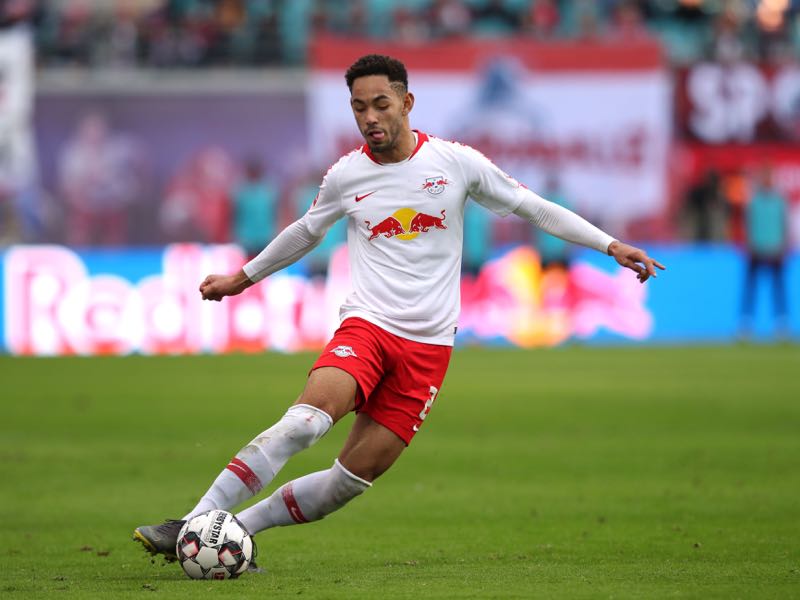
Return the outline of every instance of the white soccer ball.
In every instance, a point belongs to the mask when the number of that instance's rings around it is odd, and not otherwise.
[[[253,558],[254,545],[251,537],[235,516],[228,512],[220,510],[213,510],[197,516],[186,522],[179,533],[176,550],[179,562],[187,575],[193,579],[220,579],[235,578],[245,571]]]

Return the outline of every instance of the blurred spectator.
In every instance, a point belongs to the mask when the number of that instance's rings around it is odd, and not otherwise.
[[[708,171],[703,175],[702,179],[689,189],[686,200],[686,210],[690,218],[692,229],[692,240],[701,242],[716,241],[724,240],[726,236],[725,227],[727,220],[727,209],[721,186],[721,179],[719,173],[713,169]]]
[[[588,2],[581,2],[579,6],[576,10],[577,16],[576,38],[581,41],[590,41],[595,40],[602,35],[602,29],[594,3]]]
[[[558,3],[554,0],[534,0],[525,16],[524,28],[537,38],[548,39],[555,37],[558,32],[558,28],[561,18]]]
[[[106,38],[105,55],[100,57],[96,61],[110,66],[127,68],[135,66],[138,60],[139,44],[139,31],[136,19],[137,15],[132,2],[118,2],[115,8],[114,16],[107,25],[107,29],[105,33]]]
[[[393,17],[394,23],[393,30],[397,40],[406,43],[420,43],[428,40],[431,36],[431,24],[424,20],[418,19],[414,12],[407,8],[400,6],[394,10]]]
[[[75,65],[88,65],[92,52],[92,45],[95,38],[93,12],[88,3],[74,0],[66,3],[56,18],[55,38],[53,42],[53,53],[60,64]]]
[[[458,0],[433,0],[428,11],[426,21],[430,24],[432,36],[442,38],[463,36],[468,32],[471,25],[471,13],[466,5]]]
[[[785,62],[793,59],[791,44],[791,23],[788,17],[787,8],[779,3],[771,3],[761,2],[756,10],[756,23],[758,35],[756,40],[759,59],[771,62]]]
[[[252,28],[253,32],[252,36],[253,40],[252,63],[257,64],[272,65],[278,63],[282,60],[282,40],[277,15],[274,13],[264,15],[254,21]]]
[[[712,59],[728,64],[738,62],[744,59],[748,55],[744,29],[744,25],[741,21],[738,13],[732,9],[727,9],[718,16],[713,25],[710,54]]]
[[[538,228],[535,233],[536,237],[536,246],[541,258],[542,268],[558,267],[566,270],[569,265],[572,245],[564,240],[546,233]],[[550,201],[572,211],[572,207],[562,189],[557,175],[552,172],[547,177],[543,192],[543,197]]]
[[[37,13],[37,8],[35,0],[5,0],[0,3],[0,27],[12,26],[19,23],[35,17]]]
[[[236,188],[233,194],[234,206],[233,228],[235,241],[241,245],[249,256],[253,257],[263,249],[267,242],[271,241],[275,235],[277,217],[276,213],[278,198],[278,187],[275,182],[265,176],[263,165],[256,159],[250,159],[245,166],[245,178]]]
[[[20,241],[18,233],[19,227],[13,205],[13,197],[6,188],[0,187],[0,248],[16,243]]]
[[[674,14],[677,19],[688,22],[704,22],[707,18],[709,14],[708,8],[703,6],[703,0],[684,1],[677,2],[677,5],[674,10]]]
[[[60,192],[65,203],[67,222],[66,240],[69,244],[82,246],[93,244],[120,245],[129,242],[128,219],[132,206],[142,198],[146,185],[146,174],[144,154],[138,144],[126,135],[111,132],[106,118],[100,113],[90,113],[81,119],[72,138],[68,140],[61,154],[58,167]]]
[[[333,18],[327,6],[324,2],[317,0],[311,9],[308,16],[309,27],[310,33],[312,37],[321,33],[334,30],[335,26],[333,22]]]
[[[778,321],[779,334],[784,335],[788,332],[788,319],[786,293],[784,282],[784,259],[788,249],[788,210],[787,201],[774,186],[771,168],[765,167],[760,173],[754,193],[746,208],[746,248],[748,256],[748,263],[744,286],[742,313],[742,326],[744,334],[749,334],[752,328],[758,272],[763,269],[769,271],[772,277],[774,306]]]
[[[632,0],[624,0],[616,5],[613,10],[612,15],[610,35],[616,40],[623,41],[636,41],[651,37],[645,25],[644,18],[640,6]]]
[[[206,46],[206,62],[210,64],[237,64],[235,52],[239,35],[246,31],[247,11],[244,0],[218,0],[207,14],[207,18],[203,24],[203,28],[208,31],[208,42]]]
[[[350,5],[344,13],[346,17],[347,24],[346,29],[348,35],[353,35],[365,37],[369,35],[368,16],[368,10],[365,4],[364,0],[351,0]]]
[[[479,35],[486,35],[497,36],[508,35],[520,30],[522,22],[520,13],[512,9],[502,0],[487,0],[484,4],[477,6],[473,11],[473,21],[474,25],[473,32]]]
[[[727,225],[727,239],[735,243],[742,243],[745,239],[745,208],[751,196],[751,183],[745,173],[739,170],[725,173],[722,178],[722,187],[723,197],[726,203]]]
[[[147,65],[155,67],[184,66],[196,66],[204,63],[213,37],[211,26],[207,19],[201,15],[188,16],[182,28],[173,26],[163,13],[155,13],[148,18],[144,28],[143,51]]]
[[[231,238],[231,208],[230,193],[237,179],[237,167],[226,151],[218,147],[211,146],[202,149],[190,158],[187,164],[178,171],[169,185],[160,213],[162,231],[168,241],[193,241],[211,243],[228,243]]]

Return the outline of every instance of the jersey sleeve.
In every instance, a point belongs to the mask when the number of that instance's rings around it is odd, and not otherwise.
[[[473,199],[496,214],[504,217],[515,211],[524,199],[525,188],[515,179],[503,171],[484,155],[478,151],[468,146],[459,145],[460,161],[468,186],[468,192]]]
[[[345,215],[342,205],[340,192],[337,183],[336,165],[333,166],[324,177],[318,193],[311,206],[304,217],[306,225],[310,233],[315,236],[323,236],[334,223]]]

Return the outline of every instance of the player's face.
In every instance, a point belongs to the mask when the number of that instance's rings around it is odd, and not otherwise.
[[[386,75],[371,75],[358,78],[353,82],[351,97],[351,106],[360,131],[373,153],[387,153],[395,148],[404,129],[408,128],[407,115],[413,104],[413,96],[407,92],[400,94],[390,83]]]

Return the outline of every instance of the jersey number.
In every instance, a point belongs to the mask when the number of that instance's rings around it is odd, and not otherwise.
[[[419,413],[419,417],[421,420],[425,420],[437,396],[439,389],[431,385],[429,391],[430,396],[421,412]]]

